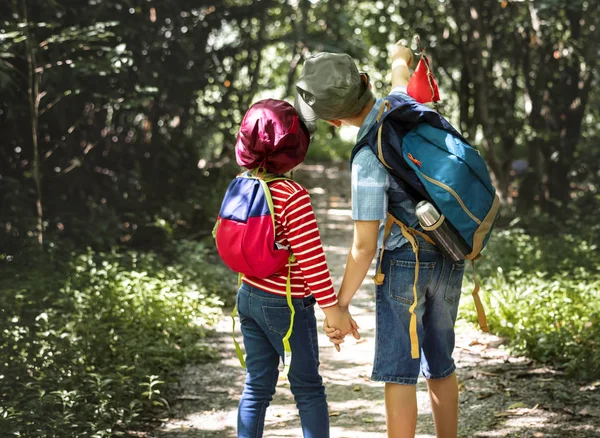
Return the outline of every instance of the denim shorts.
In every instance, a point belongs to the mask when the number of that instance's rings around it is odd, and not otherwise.
[[[384,283],[376,288],[376,344],[372,380],[412,385],[416,384],[420,372],[426,379],[442,379],[451,375],[456,369],[452,355],[455,343],[454,325],[456,320],[464,270],[464,261],[453,263],[442,255],[435,246],[425,243],[419,243],[419,273],[417,285],[418,304],[415,309],[417,317],[417,329],[420,352],[420,358],[412,359],[409,329],[410,317],[409,308],[413,301],[413,284],[415,276],[415,256],[409,243],[397,249],[385,251],[382,262],[382,271],[385,275]]]

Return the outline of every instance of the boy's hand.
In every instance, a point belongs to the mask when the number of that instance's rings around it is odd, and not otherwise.
[[[351,322],[351,317],[348,311],[344,312],[341,312],[337,315],[327,319],[330,326],[335,328],[339,331],[341,336],[345,336],[350,333],[353,329]]]
[[[338,352],[340,351],[340,344],[344,342],[344,337],[351,332],[355,339],[360,339],[360,335],[358,331],[358,325],[351,316],[348,310],[343,310],[340,315],[336,315],[332,318],[326,316],[324,323],[324,330],[327,336],[328,336]]]
[[[401,86],[407,86],[410,79],[410,72],[409,68],[412,63],[413,55],[411,50],[398,42],[390,49],[391,65],[391,81],[392,89]]]
[[[392,63],[397,60],[401,59],[406,62],[407,67],[411,66],[413,58],[413,51],[398,42],[392,47],[390,54]]]

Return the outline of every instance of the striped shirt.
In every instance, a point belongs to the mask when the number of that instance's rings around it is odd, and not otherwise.
[[[269,184],[274,206],[276,233],[276,242],[290,248],[296,259],[291,265],[291,292],[293,298],[302,298],[312,294],[322,309],[337,304],[337,297],[334,291],[313,209],[311,205],[309,195],[305,188],[292,180],[274,181]],[[268,278],[261,278],[244,276],[242,281],[247,284],[269,293],[285,296],[289,264]]]

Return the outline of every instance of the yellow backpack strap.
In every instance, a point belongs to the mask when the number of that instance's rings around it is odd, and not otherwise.
[[[392,169],[390,165],[386,161],[383,154],[382,135],[383,127],[383,123],[379,126],[377,135],[378,149],[377,155],[380,162],[389,169]],[[390,109],[390,101],[384,100],[376,118],[376,122],[379,123],[380,120],[385,111]]]
[[[286,334],[283,339],[284,353],[284,366],[282,374],[282,378],[287,378],[290,369],[292,357],[292,353],[290,344],[289,340],[292,334],[295,314],[295,310],[293,306],[291,292],[291,267],[292,263],[296,261],[295,257],[292,253],[288,260],[288,274],[286,284],[286,297],[288,306],[291,312],[290,323],[288,330]]]
[[[291,266],[296,260],[292,253],[288,260],[288,275],[286,285],[286,299],[291,312],[290,324],[287,332],[283,339],[284,351],[284,367],[282,375],[285,379],[289,372],[292,356],[291,347],[289,341],[293,331],[293,326],[295,314],[295,310],[293,306],[291,294]],[[242,367],[246,368],[244,356],[241,347],[237,341],[235,335],[235,318],[237,315],[237,305],[235,305],[231,314],[232,322],[232,336],[235,347],[237,357]],[[243,274],[239,273],[238,276],[238,288],[241,286]]]
[[[296,260],[294,255],[290,254],[288,261],[288,274],[286,284],[286,298],[288,306],[291,312],[290,323],[288,330],[282,341],[284,348],[284,367],[282,373],[282,378],[287,378],[291,365],[292,355],[291,346],[289,340],[292,334],[295,315],[295,310],[293,306],[291,292],[291,266]],[[266,196],[273,223],[274,231],[275,233],[275,220],[273,203],[268,184],[275,181],[280,181],[291,180],[291,178],[267,173],[261,175],[257,172],[254,176],[259,179]]]
[[[432,239],[424,233],[417,230],[406,225],[389,214],[388,215],[384,232],[382,247],[380,251],[378,270],[373,278],[376,285],[382,285],[385,279],[385,275],[382,271],[382,262],[385,246],[385,241],[391,232],[391,228],[394,223],[399,226],[404,237],[408,240],[411,245],[416,258],[415,271],[415,276],[413,286],[413,302],[409,308],[410,318],[410,322],[409,329],[411,345],[411,358],[416,359],[420,357],[417,329],[417,323],[415,310],[417,305],[418,298],[417,289],[419,270],[418,249],[419,249],[417,236],[421,237],[428,243],[435,245]]]
[[[276,181],[282,181],[291,180],[293,179],[283,176],[282,176],[271,174],[266,174],[260,179],[268,183]]]
[[[267,173],[261,176],[254,177],[259,180],[265,194],[272,221],[273,226],[273,230],[276,238],[276,232],[275,215],[274,206],[271,193],[269,188],[268,183],[276,181],[290,180],[290,178],[280,176]]]
[[[391,107],[391,105],[389,101],[384,99],[376,117],[376,121],[378,124],[380,120],[384,113],[390,109]]]
[[[276,236],[276,228],[275,219],[274,206],[271,194],[268,186],[267,181],[263,180],[264,179],[259,179],[259,181],[263,189],[267,202],[270,214],[272,221],[274,236],[275,238]]]
[[[435,245],[434,241],[427,235],[413,228],[406,227],[403,223],[395,218],[389,213],[387,219],[385,226],[384,234],[382,247],[379,256],[379,263],[378,268],[376,274],[372,277],[375,284],[379,286],[383,284],[385,277],[381,269],[382,265],[383,254],[385,246],[385,242],[391,232],[391,228],[394,223],[398,225],[402,229],[403,226],[409,229],[415,234],[421,236],[424,240],[433,245]]]
[[[417,235],[418,231],[408,227],[404,224],[400,222],[399,224],[403,235],[411,244],[416,259],[414,280],[413,285],[413,302],[409,308],[410,318],[409,332],[411,345],[411,356],[414,360],[420,357],[417,329],[417,322],[415,310],[418,298],[417,289],[419,270],[419,259],[418,253],[419,251]]]
[[[246,365],[242,349],[236,339],[235,334],[235,317],[237,314],[237,303],[233,309],[231,314],[232,322],[232,333],[233,341],[235,346],[236,354],[240,363],[243,368],[246,368]],[[238,276],[238,289],[241,287],[243,274],[239,273]]]
[[[488,328],[486,314],[479,295],[480,287],[480,283],[478,278],[474,259],[471,260],[474,276],[474,281],[475,285],[472,294],[477,312],[478,320],[479,325],[482,331],[488,333],[490,328]]]

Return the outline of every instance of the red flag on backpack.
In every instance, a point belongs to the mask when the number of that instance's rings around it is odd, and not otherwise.
[[[420,103],[438,102],[440,99],[438,87],[431,70],[428,58],[423,53],[419,62],[414,72],[409,81],[407,88],[407,94]]]

